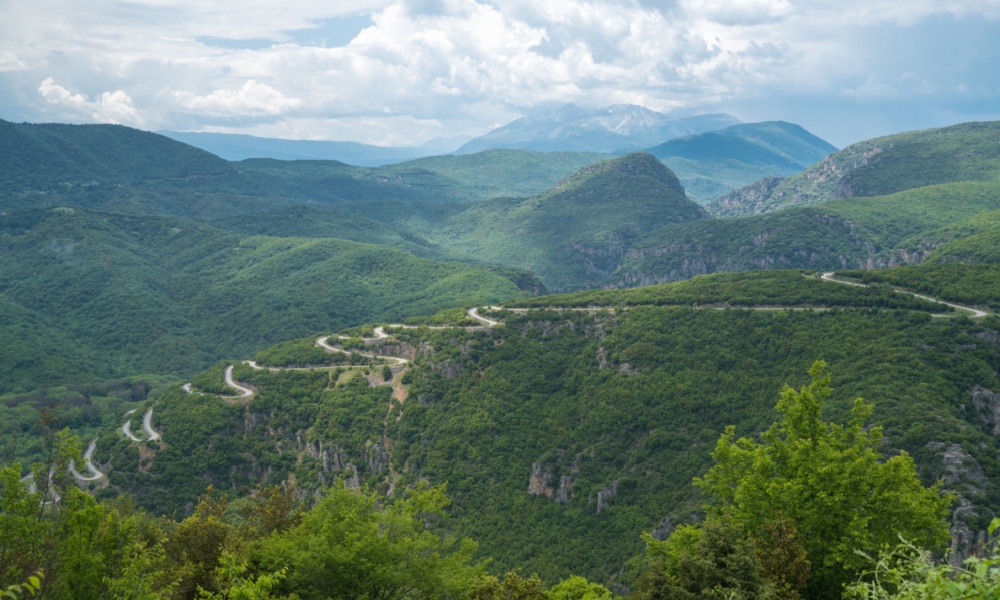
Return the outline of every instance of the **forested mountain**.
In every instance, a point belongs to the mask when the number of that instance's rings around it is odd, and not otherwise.
[[[397,320],[467,302],[494,302],[521,294],[509,277],[519,277],[516,272],[499,273],[483,267],[425,259],[391,248],[343,240],[244,236],[174,217],[128,216],[65,208],[22,212],[0,217],[0,252],[5,258],[0,278],[5,337],[14,338],[0,350],[6,364],[17,366],[0,374],[0,391],[27,390],[53,383],[115,377],[142,373],[189,374],[223,357],[253,352],[281,339],[382,318]]]
[[[435,243],[448,248],[454,255],[495,263],[514,265],[535,272],[549,289],[572,289],[599,284],[614,270],[620,259],[635,242],[668,225],[709,218],[704,209],[687,199],[679,182],[670,170],[648,154],[637,153],[588,166],[545,193],[525,199],[505,198],[475,204],[419,232]]]
[[[709,210],[716,216],[739,216],[763,213],[793,206],[807,206],[842,198],[883,196],[929,185],[967,181],[992,181],[1000,175],[1000,122],[962,124],[943,128],[897,134],[860,142],[833,154],[801,173],[785,180],[769,179],[722,196],[711,203]]]
[[[699,516],[703,498],[689,484],[708,467],[714,442],[727,424],[753,437],[775,418],[771,408],[783,382],[798,384],[812,361],[822,358],[832,365],[834,393],[824,418],[844,422],[857,395],[875,403],[874,423],[884,426],[888,454],[904,450],[914,457],[925,485],[941,479],[964,499],[952,530],[955,549],[968,550],[1000,502],[992,472],[998,468],[995,412],[1000,326],[996,319],[932,318],[926,311],[949,310],[883,289],[861,290],[789,272],[716,276],[663,287],[647,307],[620,308],[645,302],[630,290],[601,292],[602,311],[498,312],[502,325],[488,329],[390,329],[390,338],[344,341],[348,350],[410,359],[410,364],[350,368],[327,352],[332,368],[316,364],[314,336],[283,350],[287,366],[311,362],[313,369],[268,372],[237,363],[233,378],[253,391],[245,402],[223,401],[223,364],[193,378],[195,394],[174,387],[153,404],[153,422],[163,442],[132,443],[113,425],[99,438],[94,460],[110,477],[99,498],[127,490],[153,512],[183,510],[210,483],[242,495],[263,484],[294,480],[305,495],[339,477],[391,496],[420,481],[448,482],[453,532],[475,538],[497,574],[516,567],[553,583],[574,572],[605,583],[631,583],[624,563],[642,551],[641,531],[659,537]],[[840,307],[836,310],[752,310],[759,294],[770,295],[769,305]],[[687,304],[694,298],[695,307],[655,306],[661,302]],[[742,305],[747,309],[714,310],[715,305]],[[278,355],[270,350],[257,355],[258,362]],[[550,306],[573,303],[552,296]]]
[[[745,186],[763,177],[794,175],[835,151],[835,147],[794,124],[779,121],[735,125],[714,131],[672,139],[646,151],[660,159],[675,172],[684,184],[688,196],[701,203],[706,203],[725,193]]]
[[[848,198],[739,218],[714,218],[687,197],[678,176],[651,154],[602,155],[498,150],[366,169],[333,161],[224,160],[165,138],[120,127],[0,125],[0,365],[0,460],[14,466],[0,470],[0,591],[41,574],[56,595],[174,597],[343,597],[362,581],[373,597],[407,585],[414,595],[527,600],[609,600],[612,593],[578,574],[640,600],[703,592],[738,554],[744,598],[833,598],[864,569],[856,549],[875,554],[902,531],[931,551],[949,546],[961,557],[982,548],[988,523],[1000,508],[1000,321],[990,312],[1000,307],[1000,165],[994,124],[976,124],[882,138],[844,150],[789,180],[818,198],[839,188]],[[681,140],[662,149],[671,156],[700,161],[705,148],[746,164],[772,165],[821,148],[785,123]],[[628,109],[619,126],[651,130],[655,117]],[[812,484],[795,479],[788,458],[805,458]],[[872,287],[845,286],[812,269],[834,270]],[[761,479],[783,485],[780,498],[747,486]],[[775,459],[773,473],[751,472],[759,459]],[[972,309],[898,292],[897,285]],[[767,562],[768,549],[787,551],[788,560]],[[94,439],[83,453],[68,434]],[[816,508],[817,498],[851,498]],[[574,294],[540,297],[549,288]]]

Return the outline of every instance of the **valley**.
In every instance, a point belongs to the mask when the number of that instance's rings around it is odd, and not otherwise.
[[[456,573],[537,576],[545,588],[579,575],[620,595],[640,593],[656,569],[653,552],[678,532],[707,531],[716,516],[703,488],[691,484],[717,463],[720,434],[766,440],[789,407],[779,400],[825,360],[832,390],[821,413],[831,432],[854,430],[859,397],[875,404],[869,418],[882,465],[912,460],[913,479],[941,504],[935,547],[963,557],[982,551],[1000,504],[1000,317],[1000,270],[995,248],[1000,200],[998,124],[976,123],[869,140],[839,151],[789,122],[738,124],[725,115],[656,124],[666,141],[585,134],[628,106],[599,114],[564,106],[558,128],[539,116],[473,141],[456,154],[364,167],[327,160],[223,159],[172,140],[120,126],[0,125],[0,199],[0,402],[0,452],[14,482],[47,479],[42,505],[100,523],[105,514],[146,533],[115,533],[147,550],[161,577],[192,598],[197,585],[222,585],[168,540],[214,532],[212,569],[237,555],[261,578],[284,572],[275,555],[299,556],[281,544],[335,502],[382,520],[422,515],[414,537],[441,535]],[[38,509],[26,485],[17,484],[17,507]],[[68,566],[50,566],[46,576],[64,586]]]

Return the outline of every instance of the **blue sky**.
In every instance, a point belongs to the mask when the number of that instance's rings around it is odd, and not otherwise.
[[[215,131],[297,139],[351,140],[384,145],[416,145],[436,137],[475,136],[533,111],[570,102],[592,107],[628,102],[679,115],[726,111],[745,121],[780,120],[795,122],[839,146],[883,134],[968,121],[1000,119],[1000,0],[623,0],[619,1],[539,0],[211,0],[0,0],[0,119],[35,122],[114,122],[152,130]]]

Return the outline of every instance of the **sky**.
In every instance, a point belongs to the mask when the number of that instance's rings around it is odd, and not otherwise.
[[[24,122],[117,123],[149,130],[228,132],[279,138],[341,140],[396,146],[418,145],[432,139],[479,135],[524,115],[570,103],[595,108],[615,104],[635,104],[676,116],[726,112],[746,122],[781,120],[797,123],[839,147],[880,135],[976,120],[1000,120],[1000,0],[128,0],[0,0],[0,119]]]

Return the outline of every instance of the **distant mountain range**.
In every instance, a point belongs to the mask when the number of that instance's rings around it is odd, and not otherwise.
[[[615,105],[599,109],[586,109],[573,104],[568,104],[559,108],[525,116],[468,142],[457,150],[456,154],[467,154],[495,148],[512,148],[545,151],[567,150],[583,152],[624,153],[649,147],[677,137],[711,131],[740,123],[734,116],[723,114],[713,114],[676,118],[640,106],[630,105]]]
[[[270,158],[282,160],[334,160],[357,166],[380,166],[447,152],[455,146],[443,147],[439,144],[431,144],[427,147],[384,147],[346,141],[296,140],[259,137],[237,134],[160,131],[162,135],[208,151],[229,161],[239,161],[252,158]]]
[[[582,153],[577,163],[590,162],[643,149],[659,158],[677,174],[691,199],[703,204],[764,177],[785,177],[796,174],[837,149],[797,125],[780,121],[744,124],[731,115],[713,114],[676,118],[635,105],[617,105],[599,109],[586,109],[569,103],[561,108],[528,115],[455,148],[464,138],[436,138],[419,147],[381,147],[352,142],[269,139],[236,134],[160,132],[166,136],[207,151],[230,161],[265,158],[289,161],[316,160],[335,161],[355,166],[375,167],[404,163],[409,167],[420,168],[420,159],[433,160],[431,170],[437,172],[442,160],[435,156],[480,154],[489,150],[526,150],[542,152]],[[541,191],[533,188],[527,195]]]

